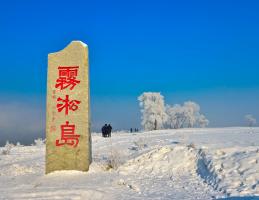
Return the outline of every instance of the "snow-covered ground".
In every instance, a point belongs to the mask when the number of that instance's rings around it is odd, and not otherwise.
[[[111,138],[103,138],[98,134],[92,134],[93,150],[93,161],[89,172],[67,171],[56,172],[46,175],[44,174],[45,150],[45,145],[31,146],[14,146],[8,155],[1,154],[5,150],[4,146],[0,149],[0,199],[22,199],[26,200],[33,199],[81,199],[85,200],[90,199],[139,199],[199,199],[203,200],[216,199],[259,199],[259,128],[220,128],[218,129],[198,129],[164,130],[132,134],[133,133],[114,133]]]

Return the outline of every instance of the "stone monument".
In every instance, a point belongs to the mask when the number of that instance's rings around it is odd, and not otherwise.
[[[46,128],[46,173],[58,170],[71,170],[88,171],[91,160],[91,144],[90,121],[90,109],[89,86],[89,76],[88,53],[88,46],[80,41],[72,41],[66,48],[58,52],[49,54],[48,59],[47,99]]]

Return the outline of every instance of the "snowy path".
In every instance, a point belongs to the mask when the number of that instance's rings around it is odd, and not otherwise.
[[[103,138],[93,133],[93,162],[89,172],[63,171],[44,175],[45,146],[14,147],[9,155],[0,155],[0,199],[20,199],[24,200],[35,199],[72,199],[76,200],[83,199],[184,199],[190,200],[195,199],[205,200],[216,199],[226,196],[259,196],[259,149],[259,129],[239,128],[227,128],[223,129],[200,129],[166,130],[134,134],[124,133],[114,134],[112,138]],[[117,169],[109,169],[109,163]]]

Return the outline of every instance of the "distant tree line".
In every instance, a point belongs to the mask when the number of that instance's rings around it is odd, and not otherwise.
[[[178,104],[172,105],[165,105],[164,98],[160,93],[152,92],[145,92],[138,97],[140,104],[141,109],[142,117],[141,116],[142,121],[141,123],[145,131],[146,130],[156,130],[166,128],[171,128],[176,129],[188,127],[188,128],[197,127],[205,127],[209,124],[209,120],[204,115],[200,113],[200,107],[197,103],[190,101],[184,102],[183,106]]]

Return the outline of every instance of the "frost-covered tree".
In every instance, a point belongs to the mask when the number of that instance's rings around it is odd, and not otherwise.
[[[200,107],[197,103],[190,101],[186,102],[185,102],[183,106],[185,114],[186,120],[186,124],[188,128],[194,127],[194,126],[198,119],[200,115]]]
[[[202,114],[201,114],[198,119],[197,122],[198,123],[200,127],[204,128],[204,127],[208,126],[209,122],[209,120]]]
[[[248,124],[249,127],[251,127],[255,125],[256,123],[256,119],[252,116],[254,115],[249,114],[245,116],[245,119]]]
[[[170,127],[169,128],[179,129],[177,128],[182,128],[186,120],[185,110],[184,109],[181,105],[177,104],[173,106],[167,105],[166,108],[167,120],[166,124]]]
[[[142,121],[141,123],[145,131],[146,130],[155,130],[163,128],[165,123],[167,120],[167,116],[165,110],[164,102],[164,98],[160,93],[150,92],[145,92],[140,96],[138,98],[140,105],[141,109],[142,117],[141,116]]]
[[[170,128],[174,128],[176,129],[186,127],[190,128],[196,126],[201,127],[205,127],[209,124],[209,120],[203,115],[200,112],[200,107],[197,103],[190,101],[183,103],[183,106],[177,104],[173,106],[167,105],[166,108],[166,113],[168,117],[167,120],[167,124]]]

